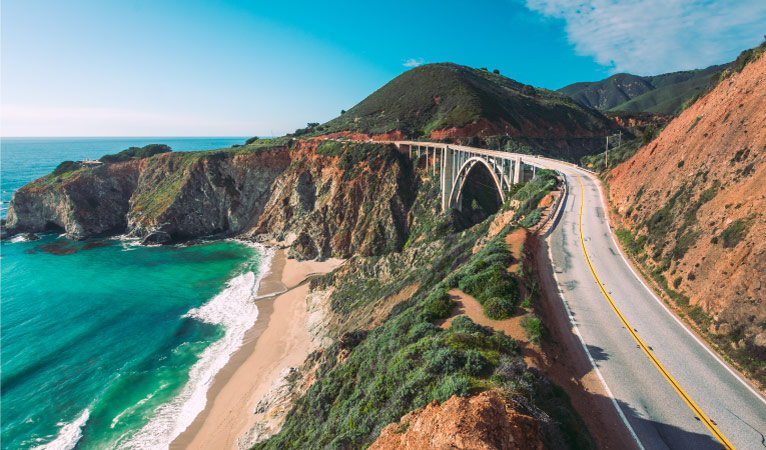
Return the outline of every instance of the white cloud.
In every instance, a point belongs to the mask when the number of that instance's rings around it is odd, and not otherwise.
[[[699,68],[733,59],[740,51],[760,43],[766,30],[766,1],[761,0],[525,0],[527,8],[550,18],[564,19],[568,38],[578,54],[592,56],[597,63],[612,68],[612,72],[627,72],[644,75]]]
[[[408,67],[417,67],[421,65],[425,62],[422,58],[410,58],[403,63],[403,66]]]

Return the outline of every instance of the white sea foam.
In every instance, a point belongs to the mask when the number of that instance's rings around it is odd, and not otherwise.
[[[11,243],[28,242],[29,240],[28,238],[22,235],[18,235],[13,237],[7,242]]]
[[[48,443],[34,448],[34,450],[69,450],[73,449],[82,436],[82,428],[90,417],[90,409],[85,409],[77,419],[68,424],[63,424],[63,425],[55,439]]]
[[[205,406],[207,401],[207,392],[213,381],[214,377],[225,365],[233,354],[242,344],[245,334],[254,324],[258,315],[258,310],[254,302],[261,279],[268,273],[274,250],[259,244],[246,243],[256,249],[261,256],[258,273],[246,272],[229,281],[226,288],[203,306],[191,310],[183,317],[190,317],[211,324],[222,325],[225,330],[225,335],[202,352],[199,359],[190,369],[189,380],[177,397],[156,409],[149,423],[129,438],[127,442],[116,444],[116,448],[143,450],[167,449],[170,443],[188,427]]]

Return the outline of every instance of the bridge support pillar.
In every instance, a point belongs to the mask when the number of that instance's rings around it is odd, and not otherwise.
[[[449,198],[452,187],[452,157],[453,159],[452,151],[447,145],[442,149],[441,168],[441,191],[442,195],[441,200],[442,212],[449,210]]]
[[[521,182],[522,172],[522,162],[520,157],[516,157],[514,163],[514,170],[513,183],[516,184]]]

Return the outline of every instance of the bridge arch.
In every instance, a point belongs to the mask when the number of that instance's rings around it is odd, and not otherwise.
[[[497,174],[495,168],[488,161],[483,158],[474,156],[467,159],[458,170],[455,180],[452,186],[449,198],[449,207],[452,208],[462,209],[462,204],[464,188],[469,176],[477,170],[484,171],[492,180],[494,185],[495,191],[501,206],[505,201],[505,193],[503,188],[503,184]]]

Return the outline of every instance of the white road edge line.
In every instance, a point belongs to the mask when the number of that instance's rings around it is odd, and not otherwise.
[[[632,436],[639,449],[646,450],[642,444],[627,418],[624,414],[611,390],[608,386],[596,363],[588,349],[581,334],[566,300],[561,293],[561,284],[556,274],[555,266],[554,268],[550,242],[552,232],[546,239],[548,255],[552,266],[552,272],[559,291],[557,294],[565,308],[569,321],[573,328],[575,334],[589,360],[592,367],[595,371],[599,380],[610,399],[620,418]],[[569,182],[565,174],[565,183]],[[572,196],[571,192],[568,196]],[[556,221],[556,218],[551,219]]]
[[[760,401],[766,404],[766,399],[735,371],[730,367],[714,352],[693,333],[686,324],[681,321],[654,292],[645,282],[641,276],[635,271],[631,263],[627,260],[615,238],[610,225],[607,208],[609,206],[603,204],[604,194],[602,190],[601,183],[597,181],[595,183],[598,189],[604,212],[605,220],[610,231],[609,234],[612,240],[620,254],[620,256],[637,279],[651,295],[663,308],[682,328],[685,331],[720,364],[730,373]],[[592,175],[588,174],[583,175],[593,181]]]
[[[569,307],[565,299],[559,295],[560,300],[564,306],[571,325],[576,336],[589,360],[591,365],[595,371],[602,385],[609,397],[615,409],[636,443],[641,450],[645,450],[641,442],[620,407],[596,364],[583,339]],[[554,268],[553,274],[558,286],[561,286]],[[552,260],[551,247],[552,246],[548,245],[548,258]]]

